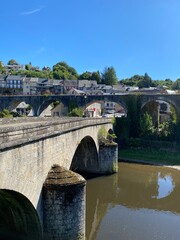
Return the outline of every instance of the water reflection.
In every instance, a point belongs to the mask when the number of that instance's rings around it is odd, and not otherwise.
[[[176,240],[180,238],[180,231],[178,230],[180,225],[180,206],[179,202],[180,194],[180,172],[175,169],[153,166],[123,163],[119,163],[119,173],[109,176],[88,180],[87,187],[87,227],[86,231],[88,240],[102,239],[105,240],[114,240],[118,239],[125,240],[156,240],[154,239],[160,240],[164,239],[171,240]]]
[[[161,172],[159,172],[158,175],[158,196],[153,196],[151,197],[156,198],[158,199],[166,197],[171,194],[171,193],[174,189],[175,187],[175,183],[173,181],[172,177],[169,175],[162,176]]]

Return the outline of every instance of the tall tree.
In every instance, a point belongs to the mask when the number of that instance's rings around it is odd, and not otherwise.
[[[141,136],[147,136],[153,134],[155,130],[154,127],[151,115],[146,112],[145,112],[143,116],[141,117],[140,122],[140,126]]]
[[[91,78],[92,73],[90,72],[86,72],[88,71],[84,72],[83,73],[79,75],[79,79],[82,80],[90,80]]]
[[[63,79],[76,80],[78,78],[78,74],[76,70],[72,67],[67,64],[68,63],[61,61],[63,62],[59,62],[53,66],[53,77],[56,79]]]
[[[102,79],[101,80],[101,75],[99,71],[95,72],[93,72],[91,76],[91,80],[96,80],[98,84],[100,84]]]
[[[110,66],[112,67],[107,67],[105,68],[103,73],[102,75],[102,79],[103,83],[107,84],[108,85],[114,85],[118,83],[118,80],[114,67]]]
[[[143,80],[139,81],[138,86],[138,87],[143,88],[148,88],[154,85],[153,84],[151,77],[146,73],[145,72]]]

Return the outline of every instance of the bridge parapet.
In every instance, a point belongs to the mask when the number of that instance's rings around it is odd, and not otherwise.
[[[76,130],[83,128],[87,126],[93,126],[95,125],[111,123],[111,119],[105,118],[47,118],[49,119],[43,118],[28,118],[28,122],[26,118],[22,119],[21,118],[17,119],[12,119],[7,121],[1,120],[0,131],[0,151],[3,151],[5,149],[24,144],[28,141],[28,143],[47,138],[48,137],[57,136],[66,132]]]

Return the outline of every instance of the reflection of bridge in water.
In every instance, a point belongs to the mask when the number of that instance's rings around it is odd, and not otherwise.
[[[180,198],[180,190],[179,171],[175,169],[155,166],[140,165],[136,164],[120,163],[118,173],[107,177],[101,177],[96,179],[92,179],[88,181],[87,190],[88,194],[87,203],[87,240],[96,239],[95,237],[105,216],[111,209],[116,207],[117,205],[121,205],[127,208],[138,210],[143,209],[148,209],[158,211],[171,212],[176,214],[180,214],[180,206],[179,202]],[[164,186],[160,184],[163,179]],[[166,181],[168,176],[170,181]]]

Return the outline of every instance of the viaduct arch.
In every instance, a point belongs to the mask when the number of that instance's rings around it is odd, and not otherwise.
[[[42,111],[51,103],[54,101],[59,101],[65,106],[70,106],[71,103],[73,103],[80,107],[85,107],[85,106],[97,101],[98,102],[110,101],[115,102],[119,104],[124,108],[126,112],[130,111],[129,106],[129,104],[133,103],[134,104],[140,104],[140,109],[146,103],[150,101],[152,101],[161,100],[171,104],[175,107],[179,121],[180,119],[180,95],[154,94],[156,95],[148,94],[144,95],[140,94],[126,94],[122,95],[89,95],[85,96],[63,95],[41,96],[1,96],[0,98],[1,106],[0,104],[0,109],[1,111],[6,108],[8,109],[11,105],[14,105],[24,101],[32,106],[34,112],[34,116],[39,116]]]

